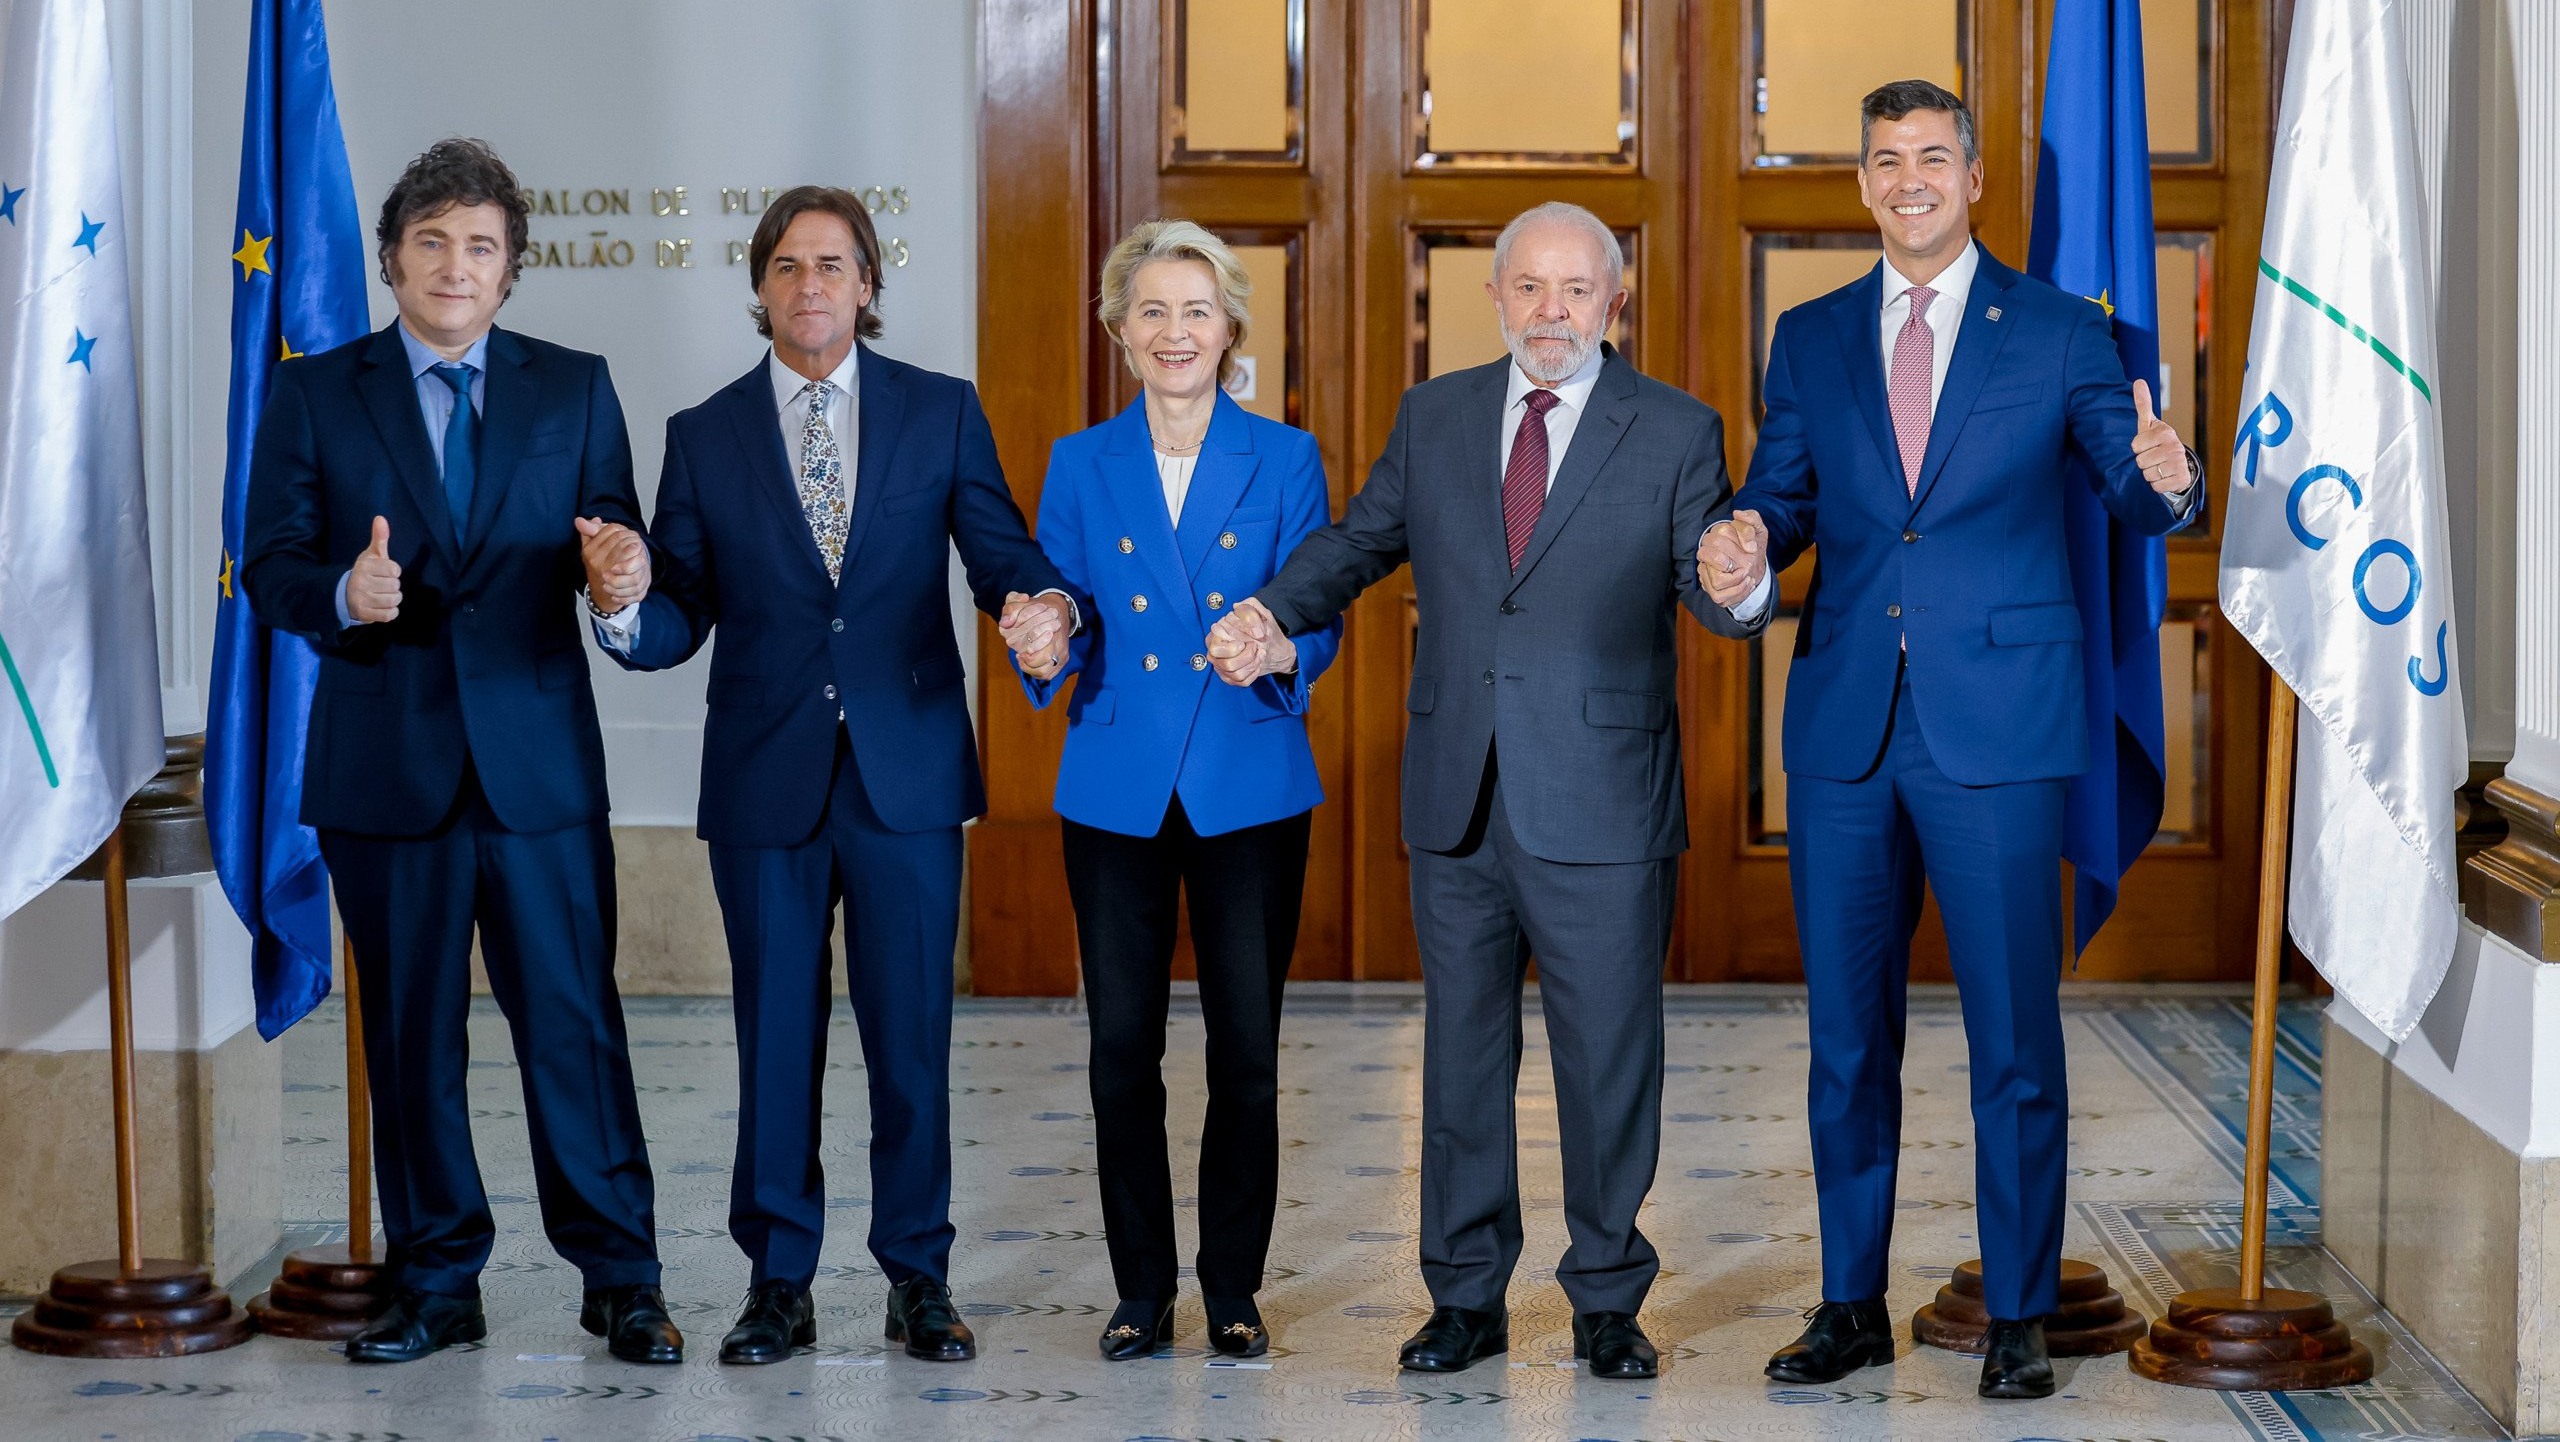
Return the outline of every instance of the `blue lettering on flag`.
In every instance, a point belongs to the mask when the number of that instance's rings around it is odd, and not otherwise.
[[[2234,455],[2236,459],[2245,447],[2247,454],[2243,477],[2247,484],[2255,486],[2261,448],[2282,446],[2291,436],[2293,425],[2292,415],[2274,393],[2270,391],[2244,421],[2235,440]]]
[[[2304,495],[2313,484],[2323,479],[2334,479],[2342,485],[2357,508],[2361,507],[2364,498],[2352,474],[2335,465],[2322,464],[2310,468],[2301,473],[2289,491],[2286,503],[2287,520],[2295,536],[2307,548],[2315,551],[2326,547],[2327,538],[2315,535],[2302,522],[2300,508]]]

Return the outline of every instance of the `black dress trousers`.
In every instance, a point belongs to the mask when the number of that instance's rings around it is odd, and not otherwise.
[[[1179,898],[1187,896],[1206,1036],[1208,1096],[1200,1150],[1197,1275],[1204,1295],[1244,1299],[1260,1290],[1277,1198],[1277,1033],[1283,989],[1298,930],[1310,828],[1308,813],[1205,838],[1195,834],[1177,796],[1155,837],[1134,837],[1063,820],[1066,873],[1077,921],[1091,1030],[1090,1077],[1104,1218],[1117,1291],[1123,1299],[1166,1300],[1177,1291],[1178,1272],[1162,1071]]]

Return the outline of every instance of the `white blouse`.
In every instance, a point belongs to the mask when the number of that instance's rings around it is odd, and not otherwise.
[[[1178,526],[1197,458],[1197,454],[1175,455],[1159,449],[1155,451],[1155,460],[1168,512],[1174,524]]]

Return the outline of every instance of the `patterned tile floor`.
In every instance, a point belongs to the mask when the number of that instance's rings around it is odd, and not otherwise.
[[[2276,1267],[2282,1284],[2326,1290],[2385,1362],[2375,1385],[2332,1393],[2228,1396],[2152,1386],[2116,1358],[2064,1364],[2062,1395],[2041,1404],[1980,1403],[1970,1360],[1919,1349],[1829,1389],[1774,1388],[1758,1370],[1818,1296],[1817,1249],[1803,1112],[1802,998],[1782,989],[1685,989],[1670,1001],[1664,1162],[1645,1220],[1667,1260],[1645,1320],[1667,1357],[1657,1384],[1598,1383],[1571,1367],[1569,1314],[1548,1270],[1564,1245],[1551,1077],[1535,1027],[1520,1102],[1529,1231],[1509,1357],[1442,1380],[1398,1373],[1393,1351],[1428,1304],[1414,1265],[1421,1019],[1410,988],[1294,988],[1286,1027],[1283,1203],[1266,1306],[1278,1343],[1262,1368],[1209,1364],[1195,1298],[1184,1299],[1182,1346],[1145,1363],[1104,1364],[1092,1347],[1112,1296],[1093,1187],[1082,1017],[1067,1005],[963,1001],[955,1038],[957,1291],[981,1337],[982,1360],[957,1367],[912,1362],[879,1341],[880,1281],[861,1245],[866,1184],[859,1045],[839,1006],[827,1092],[831,1221],[816,1352],[767,1369],[721,1369],[710,1358],[746,1280],[725,1230],[735,1053],[724,1000],[634,999],[628,1018],[656,1168],[669,1295],[697,1355],[679,1369],[624,1366],[576,1328],[576,1280],[540,1237],[517,1086],[500,1019],[484,1002],[473,1017],[479,1148],[503,1235],[485,1281],[491,1340],[402,1368],[352,1370],[323,1346],[261,1339],[228,1353],[148,1364],[71,1362],[0,1351],[0,1438],[215,1442],[426,1439],[995,1438],[1589,1438],[1593,1439],[2496,1438],[2500,1429],[2317,1249],[2319,1031],[2310,1003],[2287,1006],[2279,1118]],[[2246,1003],[2217,992],[2091,989],[2072,993],[2073,1254],[2102,1262],[2134,1304],[2155,1315],[2179,1287],[2229,1281],[2237,1245],[2238,1126],[2245,1078]],[[1952,1264],[1975,1254],[1962,1024],[1951,992],[1914,996],[1895,1308],[1905,1314],[1929,1298]],[[344,1188],[339,1016],[333,1003],[287,1036],[286,1199],[298,1243],[329,1234]],[[1178,1029],[1169,1066],[1177,1080],[1200,1069],[1197,1019]]]

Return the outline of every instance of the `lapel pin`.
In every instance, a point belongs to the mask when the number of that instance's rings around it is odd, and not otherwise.
[[[1997,322],[2001,316],[2001,307],[1993,306],[1986,311],[1986,319],[1992,322]]]

